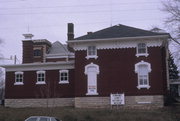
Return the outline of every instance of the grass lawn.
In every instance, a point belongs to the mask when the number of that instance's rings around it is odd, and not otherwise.
[[[24,121],[27,117],[32,116],[36,116],[36,115],[40,116],[42,115],[53,116],[63,120],[64,121],[180,121],[180,106],[176,107],[170,106],[172,107],[166,107],[159,109],[80,109],[68,107],[64,108],[8,108],[0,107],[0,121]]]

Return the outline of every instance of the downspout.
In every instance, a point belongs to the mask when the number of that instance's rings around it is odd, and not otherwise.
[[[167,85],[167,89],[169,92],[170,88],[170,84],[169,73],[169,66],[168,62],[169,56],[169,47],[168,49],[170,39],[167,39],[165,42],[165,46],[166,56],[165,60],[166,64],[166,71]]]

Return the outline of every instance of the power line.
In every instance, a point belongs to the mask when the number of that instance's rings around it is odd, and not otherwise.
[[[123,21],[127,22],[131,22],[134,21],[132,22],[145,21],[151,21],[156,19],[152,19],[148,18],[146,19],[132,19],[134,20],[130,19],[132,20],[128,19],[115,20],[111,20],[114,22],[119,22],[119,21],[123,22]],[[51,28],[49,27],[58,28],[66,25],[62,24],[55,24],[53,25],[47,25],[43,26],[45,25],[39,26],[31,26],[31,29],[35,29],[36,27],[36,29],[41,28]],[[96,22],[85,22],[81,23],[83,22],[79,23],[76,23],[76,25],[89,25],[96,24],[109,23],[110,21],[98,21]],[[23,29],[26,27],[6,27],[4,28],[0,28],[0,30],[2,30],[5,29],[3,30],[8,29]]]
[[[82,14],[86,13],[84,14],[91,13],[102,13],[111,12],[111,10],[94,10],[92,11],[75,11],[61,12],[35,12],[21,13],[8,13],[2,14],[4,13],[0,14],[1,15],[24,15],[39,14]],[[113,13],[118,12],[122,12],[120,11],[127,12],[131,11],[136,12],[134,11],[138,12],[137,11],[141,12],[148,11],[158,11],[160,10],[152,9],[130,9],[126,10],[114,10],[112,11]]]
[[[0,8],[0,9],[4,10],[2,9],[6,10],[11,9],[40,9],[53,8],[57,8],[72,7],[88,7],[103,6],[108,6],[111,4],[91,4],[87,5],[89,4],[83,4],[85,5],[82,4],[80,5],[69,5],[55,6],[50,6],[36,7],[32,7],[18,8]],[[138,5],[141,4],[161,4],[158,2],[146,2],[142,3],[130,3],[132,4],[128,3],[112,3],[111,2],[112,6],[116,6],[119,5],[117,6],[121,5],[119,6],[125,5],[138,4]]]

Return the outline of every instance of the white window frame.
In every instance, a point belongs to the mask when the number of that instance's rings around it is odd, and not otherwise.
[[[60,70],[59,73],[59,84],[68,84],[69,82],[69,70]],[[63,73],[67,73],[67,78],[66,76],[67,80],[60,80],[62,79],[61,75],[62,76],[61,74]],[[64,78],[65,78],[65,77],[64,76]]]
[[[98,58],[97,54],[97,50],[96,46],[92,45],[90,46],[88,46],[87,49],[87,54],[86,58],[89,59],[89,58],[93,58],[97,59]],[[90,55],[89,53],[90,51],[94,51],[94,55]],[[96,50],[91,50],[93,48]],[[91,49],[90,50],[90,48],[91,48]]]
[[[140,62],[136,64],[135,65],[135,73],[137,73],[137,78],[138,76],[137,80],[138,78],[138,83],[137,87],[138,89],[145,88],[149,89],[150,88],[149,81],[149,73],[150,73],[152,69],[151,68],[151,64],[143,61]],[[139,66],[142,66],[140,65],[145,65],[149,68],[146,69],[148,69],[147,80],[147,84],[145,85],[140,85],[140,81],[139,72]]]
[[[15,72],[15,81],[14,85],[23,85],[24,84],[23,81],[24,75],[23,77],[24,72]],[[22,75],[22,82],[16,80],[19,80],[21,78],[16,76],[18,75]]]
[[[37,74],[37,80],[36,84],[46,84],[46,72],[44,71],[38,71],[36,72]],[[43,76],[44,80],[45,81],[39,81],[38,82],[39,78],[43,78],[38,76],[40,75],[38,74],[44,74],[44,78]]]
[[[136,56],[138,57],[143,56],[147,57],[149,54],[148,53],[147,44],[142,42],[140,43],[138,43],[136,49]],[[145,44],[145,53],[139,53],[139,44]]]

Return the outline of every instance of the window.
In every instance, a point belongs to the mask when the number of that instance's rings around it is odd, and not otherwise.
[[[147,58],[148,54],[147,51],[147,47],[145,43],[138,43],[137,48],[137,54],[136,55],[137,57],[142,56],[146,56]]]
[[[87,59],[91,58],[95,58],[96,60],[97,56],[97,53],[96,46],[88,46],[87,51],[87,58],[86,56]]]
[[[26,121],[37,121],[37,118],[30,118]]]
[[[39,49],[35,49],[34,52],[34,56],[41,56],[41,50]]]
[[[65,84],[69,83],[69,71],[67,70],[61,70],[59,71],[60,75],[59,73],[60,77],[59,76],[60,80],[59,83],[61,84]]]
[[[45,84],[45,71],[37,71],[37,83],[35,84]]]
[[[135,65],[135,72],[137,73],[138,77],[138,86],[137,87],[138,89],[145,88],[149,89],[150,88],[149,83],[149,72],[151,72],[151,67],[149,63],[142,61],[136,64]]]
[[[15,72],[15,81],[14,85],[23,85],[23,72]]]
[[[92,63],[85,66],[85,73],[87,76],[87,94],[85,95],[98,95],[97,90],[97,74],[99,74],[99,66],[95,64]]]
[[[39,121],[50,121],[50,118],[41,117]]]

